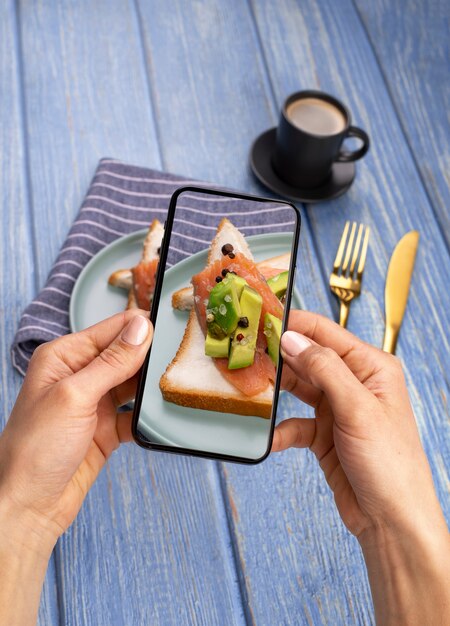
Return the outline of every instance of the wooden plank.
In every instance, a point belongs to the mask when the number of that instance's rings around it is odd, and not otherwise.
[[[176,5],[167,5],[167,9],[141,8],[148,32],[149,65],[154,97],[159,109],[160,131],[164,131],[163,140],[164,165],[191,175],[203,176],[222,183],[249,189],[258,189],[244,169],[248,145],[255,134],[275,121],[274,108],[251,23],[246,12],[241,8],[233,10],[209,3],[208,6],[196,4],[193,10],[195,19],[183,14],[183,8]],[[331,510],[331,499],[308,456],[288,453],[283,457],[275,457],[252,473],[246,468],[231,468],[233,474],[226,477],[225,487],[229,486],[229,494],[235,497],[237,517],[230,516],[230,524],[236,519],[237,557],[245,568],[243,573],[251,608],[247,615],[250,619],[252,612],[258,623],[278,623],[304,611],[304,622],[320,623],[328,616],[333,623],[368,621],[367,608],[360,605],[367,601],[367,587],[363,593],[354,591],[359,585],[359,558],[354,542],[346,542],[341,527],[332,532],[337,521]],[[122,593],[119,600],[111,600],[113,607],[109,609],[107,595],[95,593],[91,596],[86,595],[86,586],[91,583],[82,567],[84,579],[82,589],[87,606],[86,611],[97,611],[90,603],[94,597],[96,602],[105,613],[105,621],[114,615],[113,609],[120,611],[116,615],[140,618],[139,608],[127,604]],[[293,39],[295,27],[298,22],[298,9],[282,5],[280,11],[281,17],[275,19],[275,28],[282,19],[282,39],[286,30],[291,32],[286,49],[296,50]],[[327,298],[322,294],[319,303],[311,280],[306,273],[299,281],[306,292],[305,301],[310,308],[319,307],[323,312],[327,312]],[[113,581],[113,595],[117,594],[129,580],[142,576],[144,562],[154,562],[155,555],[146,553],[127,577],[127,581],[120,580],[117,587]],[[348,594],[342,607],[342,589],[338,588],[334,594],[324,587],[339,579],[337,573],[333,581],[332,574],[343,571],[349,580]],[[97,579],[111,579],[115,571],[121,571],[136,552],[134,548],[132,552],[116,569],[111,561],[99,567]],[[64,577],[66,591],[65,602],[77,603],[77,596],[68,599],[71,585],[75,588],[76,574],[70,570],[71,564],[67,561]],[[303,268],[308,268],[313,279],[318,275],[318,268],[314,265],[312,243],[308,237]],[[354,311],[359,311],[359,318],[352,316],[356,328],[365,333],[371,329],[373,315],[363,324],[361,304],[365,305],[362,299]],[[84,50],[88,46],[83,41],[83,31],[87,25],[81,20],[76,24],[70,24],[73,38],[81,39],[80,47]],[[178,94],[181,85],[187,95],[185,102],[177,102],[177,109],[169,109],[171,115],[167,115],[167,104],[173,94]],[[282,91],[288,86],[288,78],[293,69],[289,58],[281,65]],[[87,552],[82,535],[78,542],[73,539],[68,540],[68,546],[79,554]],[[100,531],[103,538],[109,533],[120,535],[123,525],[106,524]],[[51,45],[44,33],[45,45],[51,53],[48,58],[59,59],[60,47],[57,42]],[[305,26],[301,34],[321,32],[323,15],[318,24],[311,20],[312,30]],[[311,57],[303,52],[301,69],[304,77],[308,75]],[[73,531],[82,531],[87,526],[92,536],[90,516],[75,525]],[[201,607],[208,602],[215,604],[218,598],[212,594],[206,596],[202,587]],[[181,489],[173,492],[183,504],[191,497]],[[64,109],[63,93],[55,97],[52,107]],[[107,541],[108,549],[124,549],[123,542]],[[358,199],[355,186],[346,199],[352,198],[355,213]],[[102,521],[111,515],[104,502],[100,508]],[[42,94],[41,106],[52,91],[48,83]],[[274,491],[280,500],[273,506],[267,506]],[[184,573],[184,566],[173,570],[176,581]],[[117,150],[112,156],[119,156],[119,140],[117,136],[111,146]],[[331,58],[331,45],[327,40],[327,56],[323,57],[323,63]],[[89,105],[85,101],[78,114],[81,120]],[[90,96],[87,77],[83,88],[79,89],[82,98],[87,90]],[[78,145],[76,151],[71,151],[76,161],[84,148]],[[346,548],[337,552],[334,545],[337,538]],[[286,399],[285,411],[299,410]],[[312,511],[299,522],[299,511],[308,511],[312,505]],[[349,557],[349,567],[342,569],[341,557]],[[48,193],[52,188],[53,181],[40,184]],[[385,199],[375,193],[377,210]],[[179,601],[180,612],[187,605],[183,594]],[[104,104],[97,109],[102,111],[104,120],[109,118]],[[90,565],[94,564],[98,550],[93,547]],[[376,303],[375,294],[368,290],[366,295],[371,296],[371,307]],[[256,77],[262,86],[253,97]],[[46,145],[45,137],[41,137],[36,144],[37,153],[41,144]],[[184,80],[183,72],[185,68],[191,72],[189,81]],[[311,505],[308,496],[311,492],[319,502]],[[200,86],[194,81],[199,73],[205,84]],[[198,520],[198,512],[194,512],[189,528]],[[113,483],[114,498],[120,499],[120,493]],[[128,506],[136,507],[135,497],[128,493],[131,502]],[[166,549],[173,544],[170,536],[163,545]],[[329,234],[327,254],[332,253],[331,238]],[[152,593],[153,577],[149,574],[149,593]],[[69,142],[77,142],[76,138],[66,131]],[[168,55],[156,57],[159,49],[165,50]],[[45,79],[46,73],[41,70],[34,75]],[[366,208],[373,197],[368,193],[365,200]],[[105,484],[97,486],[104,498]],[[233,88],[238,94],[238,107],[233,96]],[[48,143],[53,147],[57,140],[54,135]],[[380,311],[377,310],[377,324],[380,331]],[[101,33],[94,18],[92,28]],[[213,80],[220,70],[224,75],[218,80]],[[211,476],[211,484],[216,485],[217,475]],[[326,68],[321,65],[320,76],[325,76]],[[35,173],[46,174],[42,165]],[[162,38],[166,38],[170,44],[165,49]],[[151,505],[142,512],[151,515]],[[200,496],[195,503],[202,505],[204,500]],[[188,596],[188,605],[193,606],[192,596]],[[185,133],[193,128],[187,142]],[[295,576],[299,571],[302,578],[300,583]],[[53,169],[50,173],[54,174],[56,161],[52,159]],[[180,623],[184,623],[187,614],[183,613]],[[58,23],[58,34],[61,27],[64,36],[64,26]],[[324,579],[323,570],[332,573]],[[280,536],[280,547],[273,546]],[[303,542],[300,548],[297,537],[302,537]],[[264,7],[265,12],[270,16],[270,7]],[[225,534],[221,534],[217,540],[220,544]],[[113,7],[109,10],[111,15],[117,14]],[[198,67],[206,67],[201,76]],[[46,261],[48,269],[51,258],[49,254]],[[104,133],[103,138],[104,143],[110,140]],[[173,508],[168,518],[174,520]],[[328,268],[328,263],[324,261],[324,273]],[[286,598],[286,588],[290,591],[290,598]],[[277,43],[278,52],[285,50]],[[260,485],[268,485],[265,493]],[[143,593],[142,588],[137,584],[139,594]],[[159,592],[159,599],[168,590]],[[315,533],[310,529],[315,521]],[[39,155],[34,158],[38,167]],[[358,607],[352,608],[356,598]],[[66,207],[73,210],[75,203]],[[298,493],[299,485],[305,492]],[[269,571],[273,574],[270,580],[267,575]],[[78,126],[78,135],[84,127]],[[172,62],[178,65],[174,68],[170,67]],[[133,450],[131,462],[136,458]],[[177,478],[178,467],[173,473]],[[76,55],[72,51],[69,60]],[[139,149],[134,145],[135,155]],[[47,217],[46,225],[52,223]],[[56,251],[60,240],[54,245]],[[92,507],[98,503],[94,498]],[[59,157],[65,157],[62,150]],[[190,59],[197,64],[189,64]],[[95,127],[94,136],[99,131]],[[234,148],[230,152],[230,142]],[[200,472],[199,480],[205,472]],[[37,128],[37,115],[34,122]],[[341,209],[348,205],[340,204]],[[321,538],[323,547],[318,544]],[[74,78],[80,80],[78,73]],[[334,32],[330,25],[330,34]]]
[[[351,2],[323,3],[318,10],[289,15],[292,26],[284,41],[291,51],[290,64],[294,75],[299,75],[302,68],[312,67],[321,80],[309,83],[341,95],[355,113],[356,122],[367,128],[373,140],[372,150],[358,166],[358,178],[349,193],[338,200],[307,209],[314,230],[316,243],[325,273],[330,269],[344,219],[362,220],[373,227],[364,287],[366,293],[353,306],[349,326],[375,345],[381,345],[384,326],[383,317],[383,298],[385,274],[389,257],[396,242],[405,231],[416,228],[421,232],[421,239],[414,279],[398,352],[404,362],[425,444],[433,454],[431,459],[443,503],[448,512],[448,502],[441,455],[449,453],[445,436],[439,452],[439,439],[445,431],[448,349],[446,322],[448,318],[449,294],[441,288],[448,283],[449,275],[448,255],[442,234],[417,171],[387,90],[383,88],[383,80],[375,57]],[[276,18],[270,11],[270,3],[258,3],[256,14],[263,41],[273,40]],[[266,47],[267,57],[275,78],[287,72],[285,57],[278,55],[275,48]],[[305,31],[321,35],[310,39],[305,48],[303,38],[294,38],[294,31],[303,19]],[[280,102],[293,85],[273,78],[274,91]],[[288,0],[276,8],[285,16],[292,7]],[[345,42],[351,35],[354,49],[348,54]],[[426,415],[431,413],[436,420],[432,424]],[[355,85],[355,76],[361,77]],[[427,361],[427,369],[421,365]]]
[[[164,163],[170,169],[249,191],[268,194],[253,178],[247,165],[249,146],[258,133],[275,124],[277,116],[251,13],[243,3],[225,5],[221,2],[199,2],[194,5],[173,0],[160,5],[140,2],[148,65],[151,69],[152,89],[155,96]],[[334,510],[332,498],[313,460],[308,453],[287,453],[272,458],[256,468],[224,465],[220,475],[229,512],[229,522],[234,531],[234,545],[248,622],[260,624],[299,623],[368,623],[370,619],[370,600],[364,571],[356,542],[349,539]],[[308,308],[330,315],[331,310],[320,267],[316,260],[308,220],[304,220],[298,280],[304,303]],[[280,411],[281,415],[309,413],[292,398],[285,395]],[[292,15],[283,15],[283,24],[287,26]],[[353,598],[358,598],[359,606],[354,605]],[[271,10],[277,14],[277,4]]]
[[[34,217],[38,248],[38,282],[42,285],[82,201],[100,158],[110,156],[140,165],[159,167],[160,161],[145,77],[142,73],[142,55],[132,2],[111,4],[106,2],[90,3],[86,1],[72,5],[23,2],[21,13],[25,61],[24,76],[28,104],[27,109],[31,187],[36,209]]]
[[[450,160],[450,149],[448,139],[450,132],[448,113],[450,106],[450,51],[449,46],[450,4],[444,0],[435,0],[431,2],[422,2],[415,0],[402,0],[371,2],[367,0],[354,0],[392,97],[403,131],[406,136],[414,159],[448,245],[450,241],[450,189],[448,172]]]
[[[99,479],[75,523],[59,544],[58,565],[60,603],[63,623],[88,624],[174,623],[181,624],[242,624],[241,601],[228,539],[227,523],[215,473],[202,461],[147,454],[133,445],[117,453]],[[161,165],[143,61],[139,30],[133,3],[113,2],[80,2],[69,4],[25,3],[22,13],[22,30],[34,226],[37,244],[38,280],[41,286],[83,197],[98,159],[107,155],[155,167]]]
[[[289,92],[312,85],[331,90],[349,102],[357,122],[367,127],[375,139],[374,149],[359,169],[359,176],[350,193],[338,201],[307,210],[307,217],[314,226],[324,276],[329,270],[345,217],[363,218],[375,227],[363,297],[355,304],[351,316],[351,328],[379,346],[383,326],[380,302],[388,254],[398,236],[417,222],[426,237],[433,236],[440,254],[445,254],[441,238],[397,124],[377,66],[353,7],[350,3],[294,6],[293,2],[254,4],[277,106],[272,103],[269,82],[264,74],[255,34],[245,9],[210,3],[197,3],[194,10],[174,1],[159,11],[141,5],[153,90],[158,94],[160,129],[164,147],[164,159],[169,168],[251,190],[257,188],[245,167],[248,147],[257,132],[275,123],[275,111]],[[247,617],[258,623],[278,623],[295,619],[308,623],[368,623],[372,620],[368,587],[358,547],[342,527],[334,511],[332,499],[309,453],[290,453],[271,459],[256,469],[228,466],[223,483],[230,503],[230,522],[236,531],[236,553],[249,606]],[[426,327],[425,320],[406,319],[400,349],[409,365],[407,374],[425,442],[433,442],[435,432],[443,432],[442,406],[427,394],[426,401],[436,426],[427,425],[415,389],[435,391],[443,381],[443,368],[439,364],[425,377],[418,366],[414,335]],[[330,311],[321,290],[310,241],[306,239],[309,264],[300,281],[308,308]],[[434,448],[431,458],[440,493],[444,497],[444,472],[437,470],[441,453]],[[412,198],[419,200],[418,214],[404,216],[397,208],[410,203]],[[286,415],[300,408],[287,397],[282,413]],[[381,100],[383,112],[373,113],[373,103]],[[427,297],[434,321],[440,315]],[[173,59],[170,74],[162,59]],[[392,145],[400,143],[398,164]],[[402,184],[397,189],[392,169]],[[391,160],[382,160],[379,154],[392,155]],[[356,88],[354,75],[363,77]],[[388,129],[382,125],[387,110]],[[412,301],[415,313],[418,298]],[[446,360],[442,349],[440,363]],[[419,261],[416,276],[421,276]],[[214,79],[220,67],[220,79]]]
[[[289,93],[302,88],[317,87],[336,94],[349,104],[356,122],[368,130],[373,140],[372,150],[358,167],[358,177],[350,192],[340,199],[307,209],[307,215],[314,229],[314,239],[325,276],[329,272],[345,219],[362,220],[373,228],[363,294],[352,306],[349,328],[374,345],[380,345],[383,331],[383,302],[384,282],[388,259],[393,247],[402,234],[412,228],[419,228],[422,237],[409,304],[402,331],[398,353],[405,367],[407,380],[423,442],[429,458],[441,502],[449,518],[448,477],[449,442],[447,416],[448,326],[448,295],[441,286],[448,283],[448,256],[442,235],[423,187],[375,58],[354,8],[350,2],[326,2],[297,5],[289,1],[274,3],[266,2],[252,3],[255,14],[276,100],[279,106]],[[303,556],[310,559],[319,558],[324,565],[321,582],[315,587],[319,570],[302,562],[301,575],[317,594],[312,601],[321,615],[310,619],[315,623],[365,623],[371,620],[370,601],[366,583],[359,584],[365,577],[354,541],[346,537],[341,528],[324,531],[323,526],[336,523],[330,498],[325,506],[316,499],[320,483],[309,476],[309,469],[297,461],[298,455],[291,454],[293,465],[283,478],[286,490],[296,494],[290,499],[285,515],[294,537],[311,540],[312,549]],[[237,523],[247,559],[256,567],[255,544],[247,545],[251,527],[250,512]],[[248,501],[248,489],[237,489],[233,480],[236,507],[240,514]],[[292,576],[289,581],[298,595],[298,589]],[[233,477],[240,468],[230,468]],[[338,572],[332,565],[343,568]],[[297,493],[304,487],[303,496]],[[337,304],[333,307],[337,316]]]
[[[0,354],[2,389],[0,420],[0,430],[2,430],[10,413],[21,385],[21,377],[12,369],[10,347],[21,312],[36,290],[32,235],[30,228],[30,207],[27,171],[26,133],[23,123],[23,95],[20,77],[21,62],[15,3],[11,0],[0,4],[0,91],[2,99],[0,110],[0,214],[2,218],[0,245],[0,265],[1,269],[0,292]],[[59,624],[59,614],[55,590],[56,584],[54,557],[51,558],[43,590],[38,622],[43,625],[54,626]]]
[[[217,498],[216,478],[211,464],[199,460],[160,454],[151,454],[130,444],[112,459],[90,493],[80,514],[64,541],[60,567],[65,606],[65,620],[71,624],[217,624],[243,624],[242,609],[235,579],[234,565],[230,556],[222,501]]]

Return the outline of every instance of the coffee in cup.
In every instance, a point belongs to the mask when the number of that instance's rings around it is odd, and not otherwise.
[[[332,104],[318,98],[301,98],[291,103],[286,109],[286,115],[293,125],[305,132],[322,136],[333,135],[342,132],[346,126],[346,119],[342,112]]]
[[[272,156],[272,164],[275,171],[280,178],[294,187],[306,189],[317,187],[326,183],[331,174],[333,163],[354,161],[364,156],[369,147],[369,138],[363,130],[350,125],[351,117],[347,108],[334,97],[319,91],[302,91],[288,97],[282,109],[280,123],[277,130],[275,150]],[[361,147],[354,151],[342,150],[342,144],[346,137],[358,137],[362,142]]]

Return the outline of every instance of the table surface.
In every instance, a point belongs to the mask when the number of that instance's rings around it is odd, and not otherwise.
[[[288,94],[303,88],[319,88],[343,98],[352,112],[354,122],[370,132],[372,149],[357,166],[357,179],[348,193],[337,200],[304,207],[298,285],[304,307],[337,318],[338,306],[328,288],[328,276],[345,219],[368,223],[372,230],[362,296],[352,304],[348,329],[378,347],[384,332],[383,295],[387,264],[395,243],[408,229],[419,229],[421,238],[408,305],[398,346],[420,431],[446,515],[450,517],[449,496],[448,346],[450,202],[449,173],[449,4],[443,0],[304,0],[250,0],[241,2],[217,0],[106,0],[57,3],[6,0],[0,4],[0,149],[1,226],[0,343],[3,388],[2,417],[6,419],[22,381],[12,369],[9,348],[21,311],[43,284],[80,204],[99,158],[108,156],[266,195],[248,168],[248,148],[259,133],[276,124],[281,103]],[[287,451],[254,468],[146,452],[129,444],[114,455],[88,497],[77,520],[56,547],[48,571],[40,609],[39,624],[177,624],[269,624],[372,624],[373,616],[369,588],[359,547],[342,525],[323,477],[310,451]],[[311,414],[291,397],[283,402],[282,415]]]

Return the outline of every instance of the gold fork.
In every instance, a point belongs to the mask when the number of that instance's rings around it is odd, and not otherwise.
[[[350,222],[347,221],[343,231],[334,263],[332,273],[330,277],[330,289],[337,296],[340,301],[340,316],[339,323],[342,327],[346,328],[349,312],[350,304],[352,300],[360,295],[361,289],[362,276],[365,264],[370,232],[370,227],[359,224],[358,230],[355,243],[355,236],[357,227],[357,223],[353,222],[350,229]],[[355,268],[359,256],[359,261],[355,275]]]

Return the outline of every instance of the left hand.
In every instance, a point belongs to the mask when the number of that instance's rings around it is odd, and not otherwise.
[[[146,312],[133,310],[118,314],[81,332],[66,336],[39,347],[34,354],[21,390],[9,420],[0,438],[0,501],[7,504],[17,520],[25,520],[30,532],[42,534],[43,542],[48,538],[54,543],[73,521],[79,510],[86,495],[108,458],[120,443],[131,440],[131,412],[118,413],[117,409],[133,398],[136,390],[136,374],[143,362],[154,334]]]

